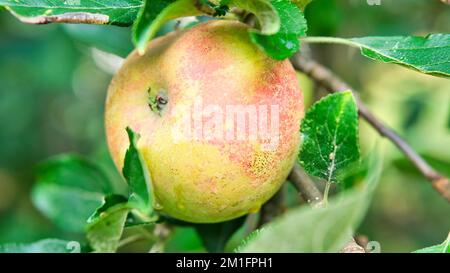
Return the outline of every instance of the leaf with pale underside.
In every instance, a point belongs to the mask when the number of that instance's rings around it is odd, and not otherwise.
[[[104,197],[103,200],[102,205],[98,207],[88,219],[86,222],[91,223],[95,222],[101,218],[102,214],[106,212],[109,209],[114,206],[121,204],[125,207],[128,200],[127,198],[121,195],[113,194]]]
[[[310,175],[316,176],[330,182],[337,182],[338,175],[349,166],[358,161],[360,157],[358,139],[358,115],[356,103],[350,90],[329,95],[316,103],[308,110],[301,124],[301,135],[302,143],[299,155],[299,162]]]
[[[129,148],[127,149],[124,161],[124,166],[122,172],[130,188],[128,204],[133,208],[139,211],[146,220],[147,221],[152,221],[158,218],[153,206],[155,201],[151,177],[143,157],[137,146],[139,135],[135,133],[130,128],[126,128],[130,143]]]
[[[108,24],[124,26],[128,26],[132,24],[136,17],[140,8],[143,5],[142,0],[107,0],[105,1],[85,0],[0,0],[0,6],[4,6],[8,10],[15,16],[23,22],[32,24],[61,23],[76,23],[99,24]]]
[[[365,56],[372,59],[390,63],[396,63],[423,73],[444,77],[450,77],[450,34],[434,34],[423,37],[415,36],[374,37],[366,37],[349,39],[354,44],[361,48],[361,53]]]
[[[95,216],[91,223],[87,227],[87,231],[86,236],[89,243],[95,252],[104,252],[108,253],[115,252],[119,246],[119,241],[122,236],[123,231],[128,214],[131,210],[127,203],[120,203],[116,204],[105,202],[102,208],[96,211],[102,210],[99,214]]]

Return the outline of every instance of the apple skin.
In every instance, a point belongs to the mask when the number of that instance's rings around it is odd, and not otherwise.
[[[107,140],[111,155],[118,169],[122,170],[124,158],[129,142],[125,128],[128,126],[140,135],[138,145],[151,175],[156,202],[155,206],[162,213],[181,220],[198,223],[213,223],[232,219],[258,210],[282,185],[289,173],[297,156],[300,141],[299,130],[304,109],[303,100],[294,69],[288,61],[277,61],[270,58],[251,42],[246,25],[236,21],[217,20],[200,24],[188,30],[174,32],[150,42],[145,54],[141,56],[135,51],[130,54],[110,85],[106,102],[105,121]],[[193,116],[192,111],[195,101],[200,98],[204,105],[217,105],[224,108],[229,105],[279,105],[279,142],[275,149],[269,150],[262,149],[263,140],[235,140],[207,139],[187,137],[182,142],[174,137],[173,128]],[[160,112],[155,112],[149,105],[149,99],[163,92],[168,102]],[[203,116],[202,121],[207,123],[208,117]]]

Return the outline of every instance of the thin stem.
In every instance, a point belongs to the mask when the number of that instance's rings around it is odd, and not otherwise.
[[[323,199],[322,204],[323,202],[323,207],[327,207],[328,203],[328,199],[329,191],[331,186],[331,182],[329,181],[327,181],[326,184],[324,191],[323,197],[324,195]]]
[[[147,229],[144,225],[143,227],[139,227],[141,228],[139,229],[144,237],[145,237],[150,240],[154,240],[155,238],[155,236],[148,230]]]
[[[360,48],[360,45],[348,39],[335,37],[312,36],[310,36],[301,38],[302,43],[303,42],[310,43],[314,43],[333,44],[340,44],[358,48]]]
[[[291,58],[294,68],[306,74],[318,84],[322,86],[331,93],[348,90],[352,90],[358,106],[360,116],[366,120],[380,135],[385,137],[390,140],[393,144],[397,146],[422,174],[423,176],[429,180],[437,192],[450,202],[450,183],[449,179],[438,172],[434,169],[405,141],[394,131],[385,125],[374,116],[361,100],[356,92],[345,82],[335,75],[332,71],[312,60],[306,59],[298,53]]]
[[[145,239],[147,239],[141,235],[143,234],[135,234],[137,235],[133,235],[121,240],[118,245],[118,248],[122,248],[122,247],[131,243],[132,243]]]
[[[312,204],[312,207],[315,209],[322,207],[324,203],[322,196],[321,192],[317,188],[315,184],[303,170],[297,162],[295,164],[288,178],[290,182],[294,185],[301,195],[303,199]],[[348,243],[341,249],[340,253],[365,253],[364,248],[358,245],[352,237]],[[328,185],[328,189],[325,189],[325,196],[328,196],[329,187]],[[330,182],[326,185],[331,184]]]
[[[155,236],[154,236],[144,227],[140,227],[139,230],[142,233],[132,235],[126,238],[122,239],[119,243],[118,248],[120,248],[131,243],[146,239],[147,240],[155,240]]]
[[[315,184],[311,179],[305,172],[297,162],[296,162],[292,169],[290,174],[288,178],[306,202],[311,204],[313,207],[320,203],[323,199],[322,194],[317,188]]]

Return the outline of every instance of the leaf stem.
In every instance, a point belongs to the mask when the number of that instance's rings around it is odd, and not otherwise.
[[[324,191],[322,205],[323,207],[327,207],[328,201],[328,197],[330,188],[332,183],[329,181],[327,181],[326,184]]]
[[[348,39],[336,37],[315,36],[314,36],[308,36],[310,37],[306,37],[300,38],[301,42],[312,43],[332,44],[340,44],[349,46],[357,48],[360,48],[360,45]]]
[[[118,247],[118,248],[122,248],[123,246],[142,240],[146,238],[141,235],[142,234],[136,234],[123,239],[119,242]]]
[[[314,182],[306,173],[300,165],[296,162],[294,165],[288,178],[289,179],[305,201],[310,204],[314,207],[322,201],[323,197],[321,192],[317,188]]]
[[[288,178],[289,180],[299,192],[304,200],[311,204],[314,209],[322,207],[324,203],[321,191],[319,191],[314,182],[305,172],[297,162],[296,162]],[[355,242],[354,238],[350,238],[352,239],[342,248],[341,253],[363,253],[365,252],[364,248],[360,246]],[[327,197],[329,188],[326,192]]]

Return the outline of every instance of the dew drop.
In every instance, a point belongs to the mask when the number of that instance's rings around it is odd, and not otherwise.
[[[163,206],[157,197],[155,197],[155,199],[153,203],[153,208],[156,210],[162,210],[163,208]]]
[[[161,203],[157,202],[155,202],[154,206],[153,206],[155,210],[162,210],[163,209],[163,205]]]

